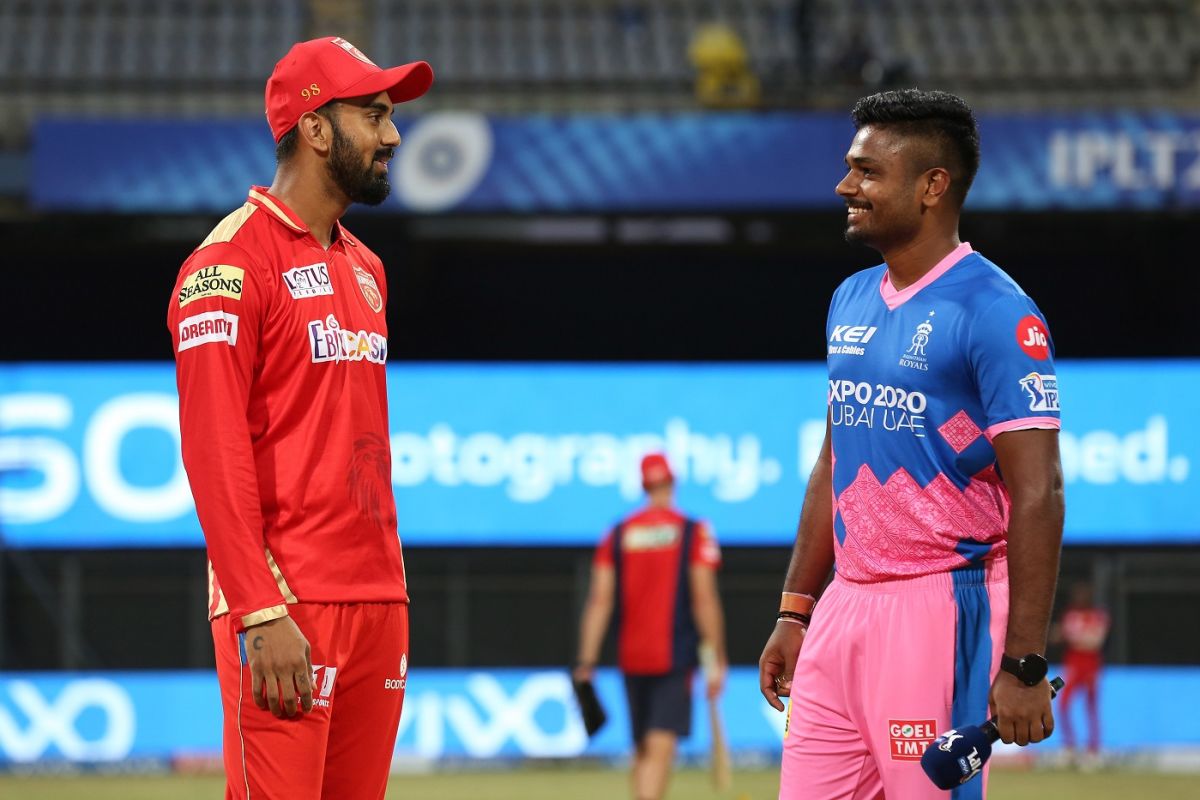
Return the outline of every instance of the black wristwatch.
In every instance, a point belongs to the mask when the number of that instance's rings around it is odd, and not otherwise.
[[[1002,654],[1001,669],[1015,676],[1023,683],[1028,686],[1035,686],[1043,681],[1048,671],[1048,663],[1045,657],[1036,653],[1030,653],[1018,659]]]

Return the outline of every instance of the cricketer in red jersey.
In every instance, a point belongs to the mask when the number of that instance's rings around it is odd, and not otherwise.
[[[665,456],[653,453],[642,460],[642,477],[649,504],[619,523],[602,539],[594,559],[589,596],[582,618],[579,654],[573,678],[590,682],[614,608],[618,619],[618,664],[624,675],[633,737],[636,747],[632,776],[635,800],[653,800],[665,794],[679,737],[690,734],[691,706],[691,675],[698,662],[698,646],[711,648],[716,666],[707,674],[709,698],[719,696],[727,667],[723,616],[715,576],[722,557],[709,525],[686,517],[673,508],[674,479]]]
[[[353,201],[376,205],[388,195],[388,162],[401,140],[391,118],[394,104],[420,97],[432,84],[432,70],[424,61],[384,70],[343,39],[330,37],[296,44],[276,66],[266,88],[267,118],[276,141],[277,171],[271,188],[253,187],[246,204],[225,218],[183,264],[169,305],[168,324],[175,344],[183,456],[210,556],[210,611],[223,704],[226,798],[383,798],[406,685],[408,637],[407,593],[392,490],[385,370],[387,356],[386,279],[381,260],[340,225],[339,219]]]
[[[1088,752],[1094,759],[1100,751],[1100,728],[1098,708],[1098,684],[1103,662],[1103,648],[1109,632],[1111,622],[1108,612],[1095,604],[1092,586],[1084,581],[1072,586],[1070,601],[1053,633],[1053,638],[1064,645],[1064,661],[1066,684],[1060,700],[1062,727],[1067,749],[1074,752],[1076,743],[1069,705],[1080,691],[1084,696],[1089,727]]]

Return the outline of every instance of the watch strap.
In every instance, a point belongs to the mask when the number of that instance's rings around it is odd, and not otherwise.
[[[1004,671],[1009,673],[1021,679],[1022,678],[1021,669],[1021,664],[1020,659],[1008,656],[1007,654],[1002,654],[1000,668]]]

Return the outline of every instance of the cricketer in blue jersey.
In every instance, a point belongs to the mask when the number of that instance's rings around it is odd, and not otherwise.
[[[885,263],[852,275],[834,292],[827,321],[828,427],[824,448],[810,479],[777,624],[760,661],[761,691],[781,711],[783,695],[792,697],[781,772],[781,798],[945,798],[920,770],[919,759],[931,739],[954,727],[980,722],[995,712],[1002,740],[1023,745],[1049,737],[1054,727],[1044,653],[1057,572],[1064,511],[1057,438],[1061,409],[1049,329],[1039,308],[1007,274],[958,237],[959,213],[980,161],[979,137],[973,114],[962,100],[946,93],[906,90],[863,97],[852,112],[857,132],[846,156],[847,172],[836,191],[847,205],[846,239],[880,251]],[[957,788],[953,798],[981,798],[987,790],[985,777]],[[821,593],[832,567],[835,579]]]

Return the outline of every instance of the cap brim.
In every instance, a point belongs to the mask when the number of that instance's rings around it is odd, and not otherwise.
[[[387,92],[391,101],[397,104],[417,99],[426,93],[433,83],[433,70],[427,62],[419,61],[382,70],[342,89],[336,99],[373,95],[383,92]]]

